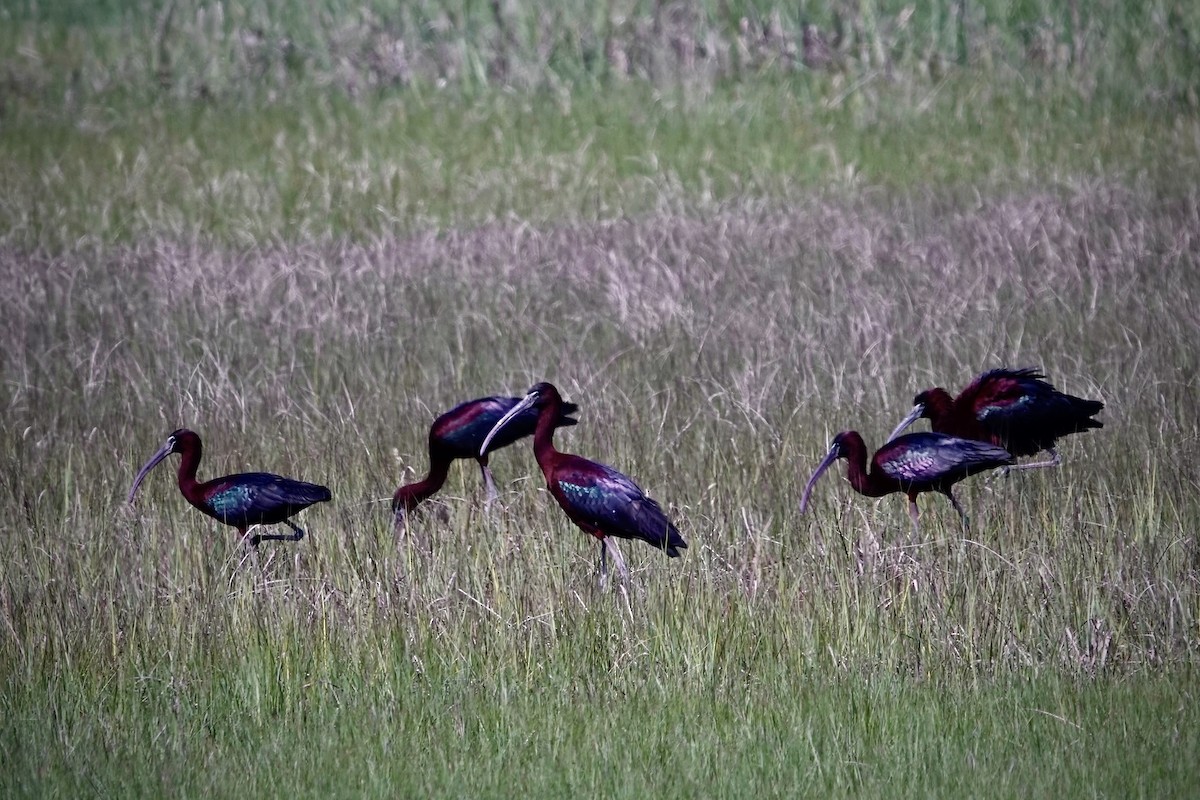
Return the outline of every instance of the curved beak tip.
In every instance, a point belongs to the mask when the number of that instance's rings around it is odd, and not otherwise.
[[[127,503],[133,503],[137,492],[142,482],[149,473],[153,469],[170,454],[171,449],[165,445],[149,459],[139,471],[128,494]]]
[[[830,451],[814,471],[808,481],[806,485],[800,501],[799,509],[800,513],[804,513],[806,509],[815,485],[823,473],[839,458],[839,454],[836,448]]]
[[[511,420],[533,404],[537,398],[537,393],[532,393],[527,395],[515,406],[498,421],[488,433],[481,446],[479,452],[481,456],[486,454],[491,441],[500,430]]]
[[[887,441],[893,440],[912,424],[921,417],[924,411],[923,405],[917,403],[909,413],[896,427],[887,437]]]

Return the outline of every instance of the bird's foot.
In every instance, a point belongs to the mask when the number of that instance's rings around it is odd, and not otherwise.
[[[293,530],[293,534],[257,534],[246,541],[251,547],[256,547],[263,541],[290,541],[294,542],[299,541],[304,538],[305,534],[304,530],[285,519],[284,523]]]
[[[1012,468],[1009,466],[1004,466],[989,473],[984,480],[984,485],[989,486],[996,481],[1008,477]]]

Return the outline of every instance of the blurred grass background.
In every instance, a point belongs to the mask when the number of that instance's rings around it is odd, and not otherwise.
[[[1195,343],[1200,342],[1195,11],[1185,3],[609,3],[221,4],[13,3],[0,10],[0,367],[6,424],[0,432],[0,790],[5,795],[711,795],[1002,796],[1052,793],[1187,796],[1196,782],[1200,440]],[[964,536],[948,503],[923,498],[922,541],[910,547],[904,500],[858,498],[838,474],[824,479],[809,515],[797,514],[798,490],[836,431],[856,427],[875,448],[923,387],[958,387],[995,364],[1043,366],[1060,389],[1106,401],[1105,429],[1064,441],[1061,469],[962,486],[975,529]],[[558,445],[625,470],[666,506],[692,546],[680,562],[631,543],[628,593],[596,591],[593,546],[558,513],[524,445],[493,456],[504,508],[484,515],[477,469],[456,467],[445,492],[448,521],[429,515],[396,539],[386,511],[394,486],[424,471],[428,423],[458,401],[553,380],[583,412]],[[137,467],[181,424],[206,438],[201,478],[258,468],[331,485],[335,502],[304,512],[305,540],[252,553],[181,500],[165,464],[130,508],[123,501]]]
[[[649,2],[560,5],[543,12],[539,4],[499,0],[489,3],[15,3],[0,12],[0,118],[2,127],[0,234],[17,245],[61,247],[87,239],[132,241],[150,235],[235,241],[381,235],[516,216],[533,222],[651,212],[673,187],[694,199],[785,195],[791,190],[929,187],[970,192],[986,187],[1053,184],[1079,176],[1124,177],[1150,174],[1157,184],[1191,180],[1196,162],[1197,11],[1185,3],[819,3]]]

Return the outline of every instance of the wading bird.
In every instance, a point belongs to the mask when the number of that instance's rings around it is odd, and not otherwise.
[[[893,438],[919,418],[929,418],[933,431],[994,444],[1005,448],[1015,457],[1031,456],[1043,450],[1050,452],[1051,460],[1015,465],[1010,469],[1029,469],[1057,466],[1061,461],[1055,446],[1057,438],[1103,426],[1102,422],[1090,418],[1104,408],[1103,402],[1083,399],[1060,392],[1037,370],[999,368],[979,374],[955,399],[942,387],[925,390],[915,397],[913,409],[888,437]]]
[[[484,448],[484,441],[498,421],[522,401],[517,397],[485,397],[462,403],[437,418],[429,429],[428,446],[430,466],[425,479],[398,487],[393,497],[392,508],[397,526],[403,525],[406,518],[419,504],[440,490],[446,480],[451,462],[458,459],[475,459],[480,466],[487,491],[487,503],[491,503],[497,496],[494,480],[488,465],[488,454],[533,434],[538,418],[537,409],[527,408]],[[577,425],[577,420],[569,416],[578,410],[576,404],[564,402],[555,426]]]
[[[857,431],[844,431],[835,437],[827,454],[807,483],[800,504],[801,514],[805,511],[815,483],[825,470],[841,457],[848,461],[847,478],[856,492],[869,497],[880,497],[899,491],[908,496],[914,536],[919,535],[916,498],[920,493],[939,492],[947,496],[961,518],[964,529],[969,529],[968,517],[952,493],[954,484],[976,473],[1011,464],[1014,460],[1009,452],[991,444],[930,432],[908,434],[891,440],[876,451],[871,461],[871,470],[867,471],[867,447]]]
[[[248,539],[250,545],[256,546],[263,540],[299,541],[305,532],[288,519],[312,504],[331,500],[331,493],[327,487],[285,478],[269,473],[244,473],[218,478],[202,483],[197,483],[196,474],[202,453],[201,439],[194,431],[179,429],[170,434],[164,444],[139,471],[128,496],[128,502],[132,503],[140,484],[151,470],[173,452],[182,455],[178,471],[179,489],[187,501],[202,512],[222,523],[235,527],[244,540],[249,528],[256,525],[286,524],[295,532],[291,535],[261,534]]]
[[[670,557],[678,557],[687,544],[657,502],[647,496],[631,479],[609,466],[557,450],[553,442],[555,422],[561,415],[564,402],[559,391],[550,383],[542,382],[533,386],[525,397],[496,424],[485,439],[481,452],[515,418],[527,409],[536,408],[538,413],[533,445],[536,459],[546,479],[547,487],[571,521],[600,541],[599,566],[602,586],[607,578],[607,555],[610,551],[623,579],[628,579],[628,570],[619,549],[611,538],[639,539],[662,550]]]

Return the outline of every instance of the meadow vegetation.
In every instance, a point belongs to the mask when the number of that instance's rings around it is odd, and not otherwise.
[[[295,4],[289,15],[252,4],[17,4],[0,27],[0,333],[4,342],[0,466],[0,795],[527,796],[1188,796],[1199,781],[1200,365],[1200,207],[1193,12],[1187,4],[957,4],[579,3],[547,17],[519,3]],[[905,500],[858,498],[835,470],[802,517],[798,491],[837,430],[857,428],[874,448],[926,386],[957,387],[997,364],[1042,366],[1062,390],[1105,401],[1104,429],[1063,441],[1062,468],[960,485],[974,528],[964,533],[944,498],[922,498],[922,537],[910,542]],[[397,537],[387,515],[391,491],[425,469],[425,435],[435,414],[471,396],[523,389],[545,378],[581,405],[579,426],[558,434],[559,447],[617,465],[664,504],[691,547],[677,562],[635,542],[623,547],[635,577],[624,591],[597,590],[594,544],[567,522],[544,490],[527,444],[492,456],[503,502],[487,514],[476,467],[454,468],[441,505]],[[303,512],[304,541],[250,551],[180,498],[167,465],[149,477],[134,507],[123,502],[136,469],[177,426],[196,428],[207,443],[201,478],[259,468],[332,486],[335,501]],[[826,62],[805,58],[805,23],[832,41]]]

